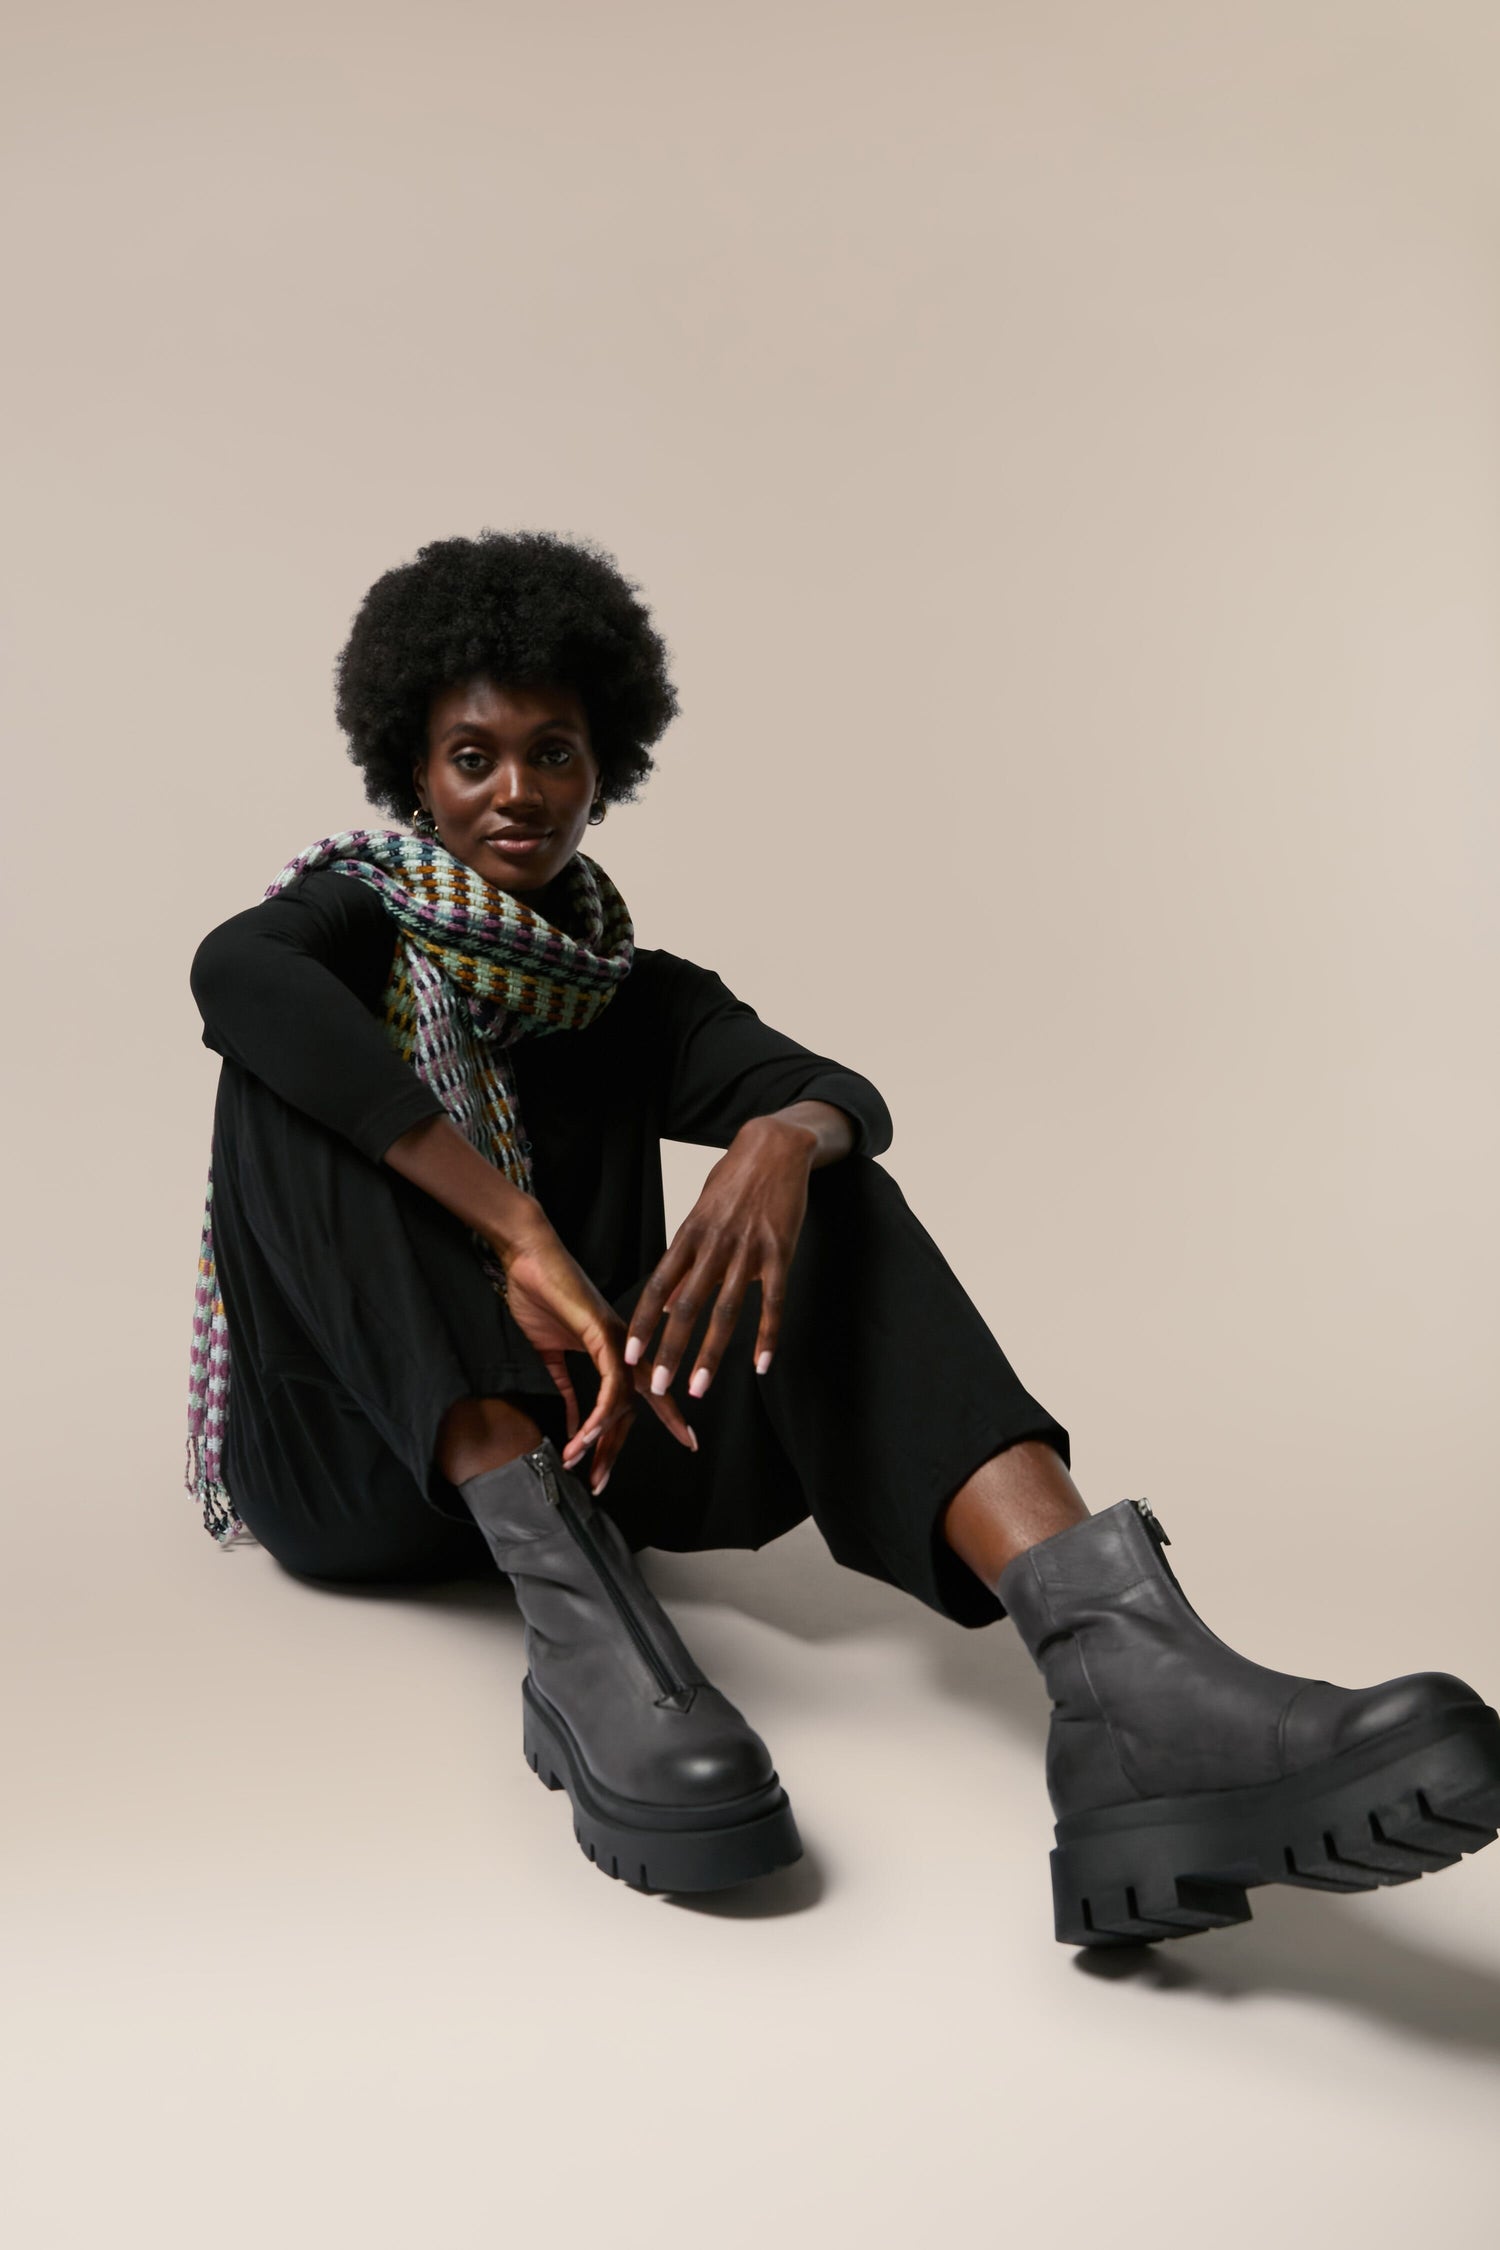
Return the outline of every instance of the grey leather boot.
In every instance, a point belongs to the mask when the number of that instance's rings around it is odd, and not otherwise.
[[[764,1742],[735,1707],[708,1681],[642,1576],[627,1540],[584,1483],[565,1468],[550,1438],[538,1448],[458,1486],[502,1570],[511,1578],[524,1623],[523,1746],[529,1763],[547,1787],[569,1792],[579,1845],[601,1870],[642,1891],[701,1891],[725,1887],[794,1862],[802,1849],[791,1808]]]
[[[1052,1866],[1057,1939],[1083,1947],[1163,1939],[1249,1919],[1246,1889],[1271,1881],[1346,1892],[1411,1880],[1492,1842],[1500,1819],[1500,1718],[1465,1682],[1444,1673],[1416,1673],[1359,1691],[1269,1670],[1239,1655],[1213,1634],[1190,1605],[1163,1552],[1168,1538],[1146,1502],[1125,1501],[1040,1543],[1011,1561],[993,1588],[1041,1669],[1053,1702],[1046,1773],[1056,1821]]]

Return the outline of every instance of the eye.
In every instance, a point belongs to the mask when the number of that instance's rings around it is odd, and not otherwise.
[[[541,748],[540,755],[545,758],[554,757],[560,762],[567,762],[574,754],[570,744],[562,740],[554,740],[544,744]]]
[[[482,768],[487,762],[483,753],[476,749],[471,748],[456,752],[452,762],[464,771],[471,773]]]

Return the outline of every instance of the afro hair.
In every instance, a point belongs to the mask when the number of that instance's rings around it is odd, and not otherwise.
[[[477,538],[454,537],[423,546],[414,560],[388,571],[369,588],[336,667],[337,716],[371,803],[405,821],[418,807],[411,774],[424,755],[430,701],[443,688],[480,675],[505,688],[549,684],[576,692],[586,712],[604,802],[628,801],[654,766],[650,751],[679,709],[664,642],[612,556],[592,542],[565,540],[555,533],[482,531]]]

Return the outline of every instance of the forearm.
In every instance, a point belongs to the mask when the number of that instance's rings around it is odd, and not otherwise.
[[[384,1153],[383,1162],[418,1186],[474,1230],[498,1252],[518,1247],[549,1227],[539,1204],[475,1149],[448,1115],[428,1119],[398,1137]]]
[[[855,1128],[850,1116],[836,1105],[817,1099],[804,1099],[761,1117],[749,1120],[737,1136],[769,1139],[786,1137],[790,1145],[805,1145],[809,1152],[809,1169],[818,1169],[849,1154],[855,1144]]]

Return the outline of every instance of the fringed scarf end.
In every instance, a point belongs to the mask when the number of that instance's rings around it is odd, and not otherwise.
[[[210,1480],[205,1469],[201,1439],[196,1433],[188,1437],[185,1485],[198,1499],[202,1509],[204,1526],[221,1548],[261,1544],[235,1509],[227,1487],[222,1480]]]

